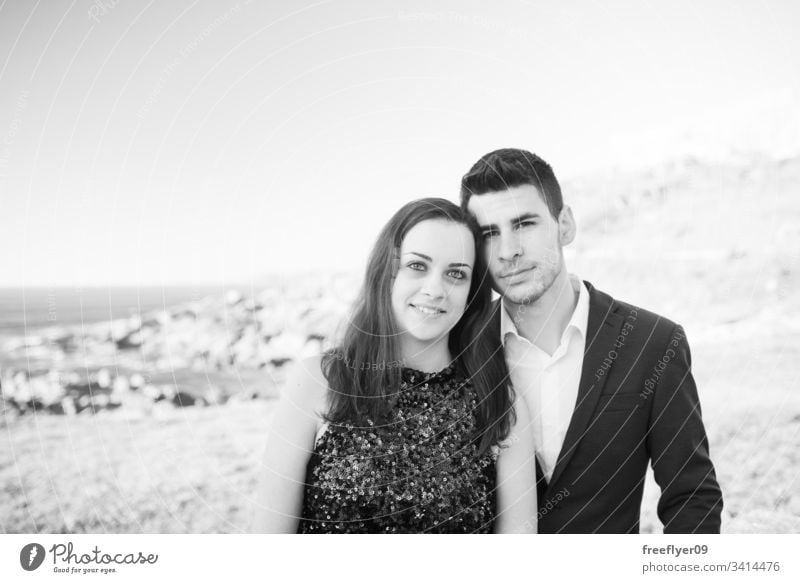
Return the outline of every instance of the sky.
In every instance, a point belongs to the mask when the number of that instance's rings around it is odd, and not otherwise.
[[[563,182],[601,169],[623,168],[639,159],[654,162],[671,153],[659,135],[683,132],[727,111],[717,128],[764,103],[790,104],[800,92],[800,4],[789,1],[630,1],[364,2],[344,1],[240,2],[92,0],[53,2],[10,0],[0,3],[0,286],[235,284],[259,282],[273,274],[360,270],[380,228],[406,201],[431,195],[457,200],[459,179],[482,154],[500,147],[522,147],[548,159]]]

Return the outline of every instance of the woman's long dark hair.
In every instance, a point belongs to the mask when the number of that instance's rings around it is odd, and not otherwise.
[[[364,282],[340,345],[323,356],[322,369],[330,387],[327,420],[335,424],[347,423],[362,425],[368,420],[375,422],[385,419],[396,400],[401,382],[400,352],[397,340],[398,330],[391,303],[393,282],[399,267],[399,251],[406,234],[416,225],[427,220],[445,220],[466,226],[473,235],[475,243],[475,263],[465,312],[450,333],[448,342],[451,353],[473,384],[478,397],[477,421],[480,434],[479,451],[484,452],[507,437],[513,421],[513,396],[501,343],[489,327],[490,312],[492,308],[490,280],[486,263],[480,248],[481,234],[476,222],[464,211],[452,202],[439,198],[425,198],[408,203],[398,210],[382,230],[369,257]]]

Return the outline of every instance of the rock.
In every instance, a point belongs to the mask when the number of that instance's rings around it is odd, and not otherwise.
[[[198,396],[182,391],[176,391],[175,395],[172,397],[171,402],[177,407],[200,406],[206,406],[207,404],[205,400],[202,396]]]

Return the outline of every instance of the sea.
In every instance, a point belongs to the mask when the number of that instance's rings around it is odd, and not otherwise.
[[[56,326],[78,326],[124,318],[134,315],[143,315],[154,310],[161,310],[175,305],[223,294],[232,288],[221,286],[123,287],[31,287],[0,288],[0,337],[32,335],[41,329]]]

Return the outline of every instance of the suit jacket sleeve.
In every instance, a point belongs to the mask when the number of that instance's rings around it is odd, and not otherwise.
[[[720,518],[722,507],[722,496],[711,460],[696,387],[691,371],[691,357],[684,330],[677,324],[653,372],[661,375],[655,384],[645,391],[652,389],[653,404],[647,441],[655,478],[662,491],[656,510],[663,524],[665,533],[718,533],[720,529]]]

